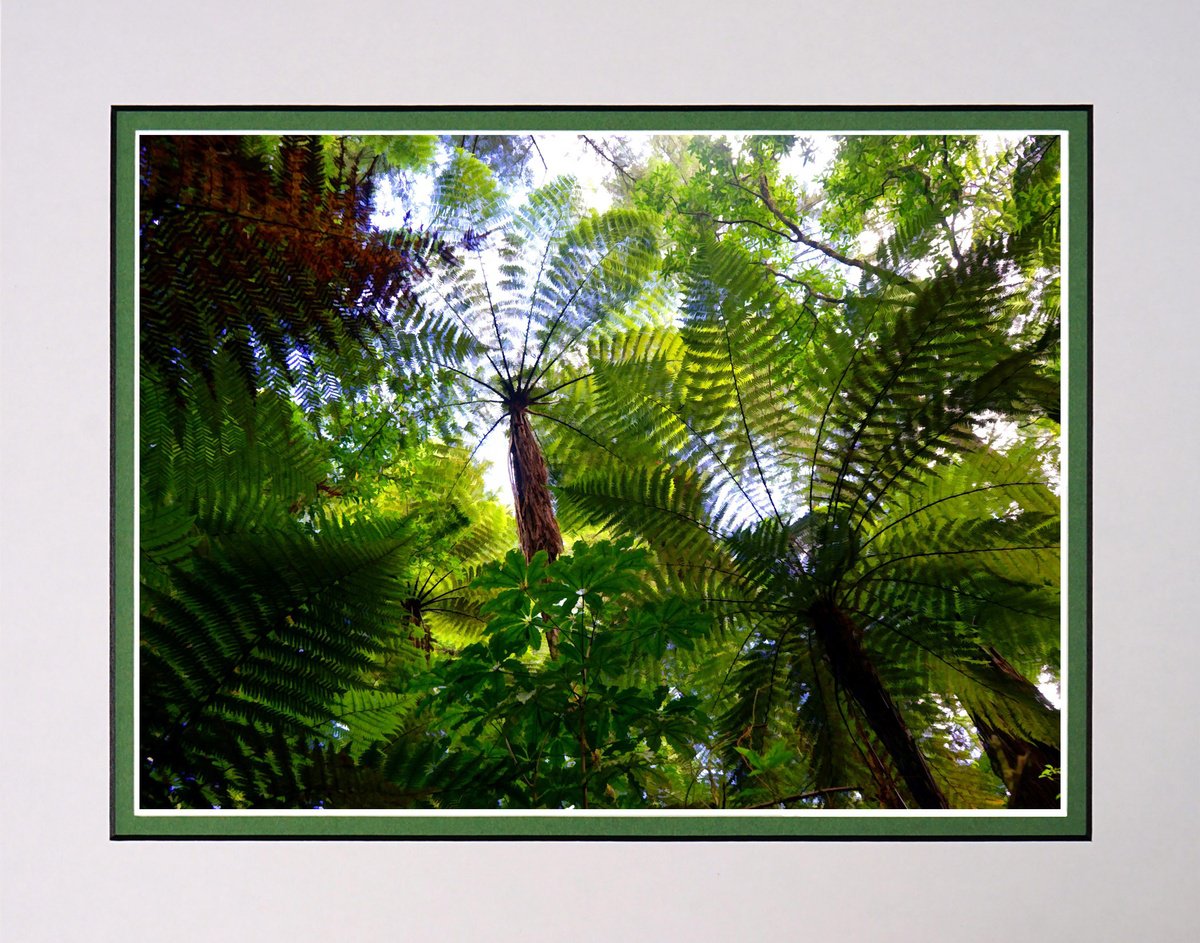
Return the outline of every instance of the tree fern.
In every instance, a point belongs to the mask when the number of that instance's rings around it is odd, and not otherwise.
[[[248,392],[267,385],[280,389],[296,386],[309,408],[344,387],[362,384],[377,375],[378,358],[363,353],[389,341],[387,324],[397,309],[405,311],[414,306],[414,285],[427,274],[429,257],[450,257],[446,246],[431,235],[410,231],[381,234],[370,223],[373,178],[358,167],[343,138],[328,144],[336,150],[328,167],[325,147],[318,138],[283,137],[274,152],[254,148],[254,138],[183,135],[143,137],[141,166],[139,282],[143,357],[174,391],[191,375],[212,383],[215,354],[229,351]]]
[[[143,588],[142,653],[142,746],[160,781],[185,773],[210,782],[218,770],[244,790],[256,786],[256,758],[230,755],[225,746],[231,741],[247,743],[264,729],[302,735],[330,716],[330,706],[348,689],[365,684],[363,677],[386,638],[403,619],[403,588],[397,574],[424,537],[417,522],[353,524],[323,519],[318,540],[311,533],[275,531],[261,536],[226,537],[205,557],[169,570],[169,589]]]
[[[653,220],[644,213],[618,209],[602,215],[582,213],[576,186],[570,179],[558,179],[532,192],[523,206],[505,221],[496,266],[486,263],[480,249],[461,267],[447,274],[422,293],[429,320],[404,336],[404,349],[411,363],[447,370],[463,383],[478,414],[490,417],[478,444],[503,423],[509,434],[509,458],[519,539],[528,557],[541,549],[556,557],[563,547],[547,483],[547,472],[534,425],[555,424],[569,429],[572,423],[554,411],[554,395],[583,378],[582,355],[588,338],[637,296],[656,263]],[[497,223],[499,210],[487,208],[486,222]],[[465,169],[474,166],[462,157]]]
[[[834,682],[831,703],[844,715],[866,719],[877,754],[862,761],[878,780],[892,766],[904,801],[938,806],[944,794],[910,731],[930,728],[906,683],[924,676],[926,694],[987,704],[1016,736],[1035,728],[1046,742],[1056,721],[1045,705],[1000,684],[981,626],[988,624],[998,645],[1053,662],[1055,623],[1044,618],[1057,607],[1057,500],[1032,449],[1005,455],[987,450],[974,428],[983,415],[1025,414],[1031,402],[1047,399],[1042,371],[1049,321],[1028,341],[1027,283],[1012,276],[1029,247],[1042,244],[1041,221],[983,241],[925,281],[888,282],[848,303],[843,317],[812,318],[730,242],[701,241],[687,277],[680,354],[665,373],[663,358],[644,357],[645,381],[607,390],[601,370],[590,385],[598,427],[608,436],[626,415],[655,445],[593,460],[593,470],[571,474],[559,485],[560,504],[569,515],[640,534],[666,560],[688,557],[697,571],[725,572],[765,621],[739,672],[741,691],[724,723],[730,737],[765,728],[774,698],[784,698],[809,650],[829,664]],[[994,613],[1029,612],[1019,620]]]
[[[315,451],[310,429],[298,419],[293,404],[266,390],[247,403],[236,369],[225,356],[214,361],[213,388],[190,389],[181,412],[174,397],[148,372],[143,379],[141,539],[142,552],[141,745],[144,764],[143,803],[186,805],[300,801],[303,769],[313,756],[310,742],[329,724],[346,692],[366,687],[375,658],[407,618],[405,587],[416,559],[457,532],[466,519],[452,507],[424,508],[355,521],[323,511],[320,490],[330,470]]]

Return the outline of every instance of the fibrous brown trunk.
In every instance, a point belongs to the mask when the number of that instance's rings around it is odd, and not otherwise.
[[[519,545],[526,560],[530,561],[537,552],[546,551],[549,562],[553,562],[563,551],[563,544],[548,484],[548,470],[540,447],[523,406],[515,405],[509,409],[509,464]],[[551,658],[556,658],[558,651],[558,631],[550,627],[546,633],[548,650]]]
[[[425,653],[425,661],[430,662],[432,649],[432,634],[431,627],[424,622],[422,608],[420,600],[413,598],[405,600],[402,604],[409,613],[410,620],[409,639],[413,646]]]
[[[887,750],[913,797],[922,808],[948,808],[948,804],[929,768],[902,716],[890,697],[863,646],[861,630],[831,602],[819,602],[811,610],[815,632],[828,657],[834,677],[859,706],[872,730]]]
[[[1062,762],[1059,749],[1024,739],[1007,731],[992,727],[978,718],[973,718],[983,746],[995,770],[1002,778],[1009,793],[1008,807],[1012,809],[1059,809],[1061,804],[1060,796],[1061,784],[1059,772],[1044,778],[1041,773],[1049,767],[1057,770]]]
[[[562,553],[563,545],[548,484],[548,469],[524,407],[514,406],[509,410],[509,461],[519,545],[528,561],[540,550],[545,550],[551,563]]]
[[[879,757],[860,721],[856,716],[855,721],[860,740],[864,747],[863,756],[875,785],[875,793],[881,807],[889,809],[902,809],[907,807],[898,791],[894,777],[883,760]]]
[[[1009,793],[1008,807],[1015,809],[1060,809],[1061,775],[1057,772],[1043,777],[1042,773],[1049,767],[1056,771],[1061,767],[1061,755],[1059,747],[1002,727],[979,709],[965,705],[976,727],[981,743],[998,775],[1002,778]],[[1017,698],[1050,713],[1057,719],[1058,712],[1032,683],[1013,667],[992,647],[984,650],[991,661],[991,676],[1007,696]]]

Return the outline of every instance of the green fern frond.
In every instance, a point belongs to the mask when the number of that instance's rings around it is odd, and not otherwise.
[[[142,752],[177,772],[237,760],[220,745],[226,735],[249,743],[258,731],[275,731],[298,738],[330,719],[335,706],[346,691],[362,687],[373,658],[406,615],[401,577],[410,558],[443,525],[415,520],[350,522],[322,516],[315,535],[298,528],[226,538],[210,547],[210,556],[192,559],[187,569],[168,567],[166,588],[143,587],[142,654]]]
[[[379,359],[361,355],[388,343],[386,327],[391,313],[412,306],[414,286],[428,273],[428,258],[450,258],[444,246],[434,237],[410,231],[399,238],[381,236],[370,224],[372,183],[339,157],[333,179],[324,170],[323,144],[315,138],[282,138],[272,161],[238,137],[180,135],[143,138],[139,292],[142,356],[173,392],[189,380],[213,381],[213,359],[220,351],[230,354],[248,395],[265,385],[283,392],[294,388],[311,413],[329,395],[373,378]]]
[[[395,740],[400,729],[414,709],[414,698],[408,694],[383,690],[351,688],[343,692],[332,706],[329,721],[317,732],[334,742],[354,760],[360,759],[366,750],[379,743],[388,743]]]
[[[448,750],[446,743],[431,737],[423,739],[409,739],[402,741],[388,751],[381,766],[382,773],[391,782],[406,790],[423,795],[422,807],[430,808],[492,808],[519,798],[519,792],[513,788],[524,771],[502,750]]]

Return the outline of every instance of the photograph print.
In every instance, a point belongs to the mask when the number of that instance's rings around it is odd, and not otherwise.
[[[1080,838],[1088,836],[1088,111],[1078,110],[313,111],[124,108],[114,111],[114,834],[118,837]]]

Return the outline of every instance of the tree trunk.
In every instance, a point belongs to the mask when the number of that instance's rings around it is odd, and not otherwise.
[[[563,544],[548,484],[548,470],[540,447],[529,421],[525,406],[515,405],[509,408],[509,464],[519,545],[528,562],[539,551],[545,551],[551,563],[563,552]],[[558,630],[551,627],[546,630],[547,646],[551,660],[558,657]]]
[[[976,727],[981,743],[998,775],[1002,778],[1009,793],[1008,807],[1015,809],[1057,809],[1061,807],[1061,778],[1059,772],[1043,778],[1042,773],[1048,766],[1058,771],[1062,763],[1059,746],[1005,728],[976,706],[964,704]],[[984,650],[991,661],[991,677],[1007,696],[1016,698],[1053,714],[1056,728],[1059,713],[1032,683],[1013,667],[992,647]]]
[[[402,605],[408,611],[410,620],[409,641],[419,650],[423,651],[427,663],[431,660],[432,646],[432,634],[431,627],[424,622],[421,600],[414,598],[410,598],[403,601]],[[414,630],[419,633],[414,635]]]
[[[876,797],[882,807],[889,809],[904,809],[906,806],[896,786],[895,778],[885,763],[879,756],[862,725],[860,720],[856,714],[855,721],[860,740],[865,749],[863,756],[876,787]]]
[[[540,550],[545,550],[551,563],[563,552],[563,542],[556,518],[548,482],[548,470],[540,447],[529,421],[526,408],[514,405],[509,411],[509,463],[519,544],[523,554],[528,561]]]
[[[849,693],[862,710],[872,730],[886,748],[913,797],[922,808],[945,809],[948,804],[904,720],[884,687],[874,666],[862,646],[862,634],[856,625],[830,602],[819,602],[811,610],[817,637],[828,657],[834,677]]]

